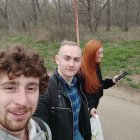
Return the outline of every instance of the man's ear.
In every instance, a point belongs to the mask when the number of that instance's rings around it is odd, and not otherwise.
[[[55,57],[56,64],[58,65],[60,63],[58,61],[59,57],[57,54]]]

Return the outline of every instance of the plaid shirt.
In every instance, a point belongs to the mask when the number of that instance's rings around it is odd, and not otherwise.
[[[61,81],[64,85],[65,88],[67,92],[67,94],[71,102],[72,109],[73,115],[74,129],[74,135],[78,129],[79,131],[78,125],[79,115],[81,104],[81,98],[79,94],[79,92],[77,86],[77,79],[78,78],[74,77],[70,85],[68,85],[64,79],[59,75],[60,76],[58,76]]]

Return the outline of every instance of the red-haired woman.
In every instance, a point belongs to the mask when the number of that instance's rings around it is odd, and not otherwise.
[[[84,86],[83,90],[86,96],[88,101],[88,105],[90,110],[90,115],[94,117],[96,116],[97,110],[96,110],[99,103],[99,99],[103,96],[103,89],[106,89],[112,86],[116,83],[116,79],[115,81],[116,76],[112,79],[107,79],[103,80],[102,77],[100,66],[101,59],[103,58],[103,45],[100,41],[94,40],[90,40],[85,46],[83,52],[83,57],[81,66],[80,70],[80,74],[81,74],[83,78]]]

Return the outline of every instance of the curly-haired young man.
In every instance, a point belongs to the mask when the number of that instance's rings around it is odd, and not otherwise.
[[[43,93],[46,87],[47,87],[48,79],[47,71],[43,60],[39,55],[38,52],[37,52],[22,45],[14,45],[16,46],[12,46],[1,48],[0,51],[0,140],[47,140],[45,134],[41,129],[37,122],[33,119],[32,118],[33,113],[35,112],[38,101],[39,93]],[[47,128],[49,137],[48,139],[51,140],[51,133],[49,129],[45,123],[44,123]]]

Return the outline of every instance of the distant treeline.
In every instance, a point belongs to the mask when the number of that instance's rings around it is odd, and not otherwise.
[[[0,36],[7,34],[18,35],[24,34],[30,36],[41,37],[49,40],[54,39],[61,40],[65,38],[70,39],[75,39],[75,27],[74,4],[74,0],[0,0]],[[80,35],[84,38],[88,35],[94,35],[98,31],[101,26],[107,31],[111,31],[110,26],[114,26],[118,28],[123,31],[128,31],[132,27],[140,26],[140,0],[77,0],[78,4],[79,28]]]

